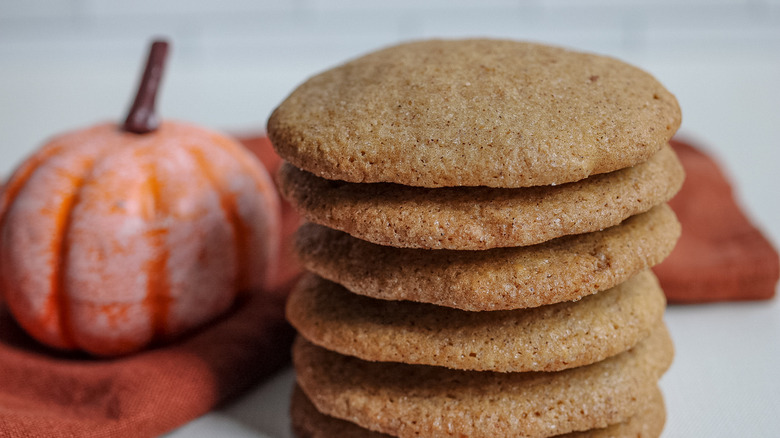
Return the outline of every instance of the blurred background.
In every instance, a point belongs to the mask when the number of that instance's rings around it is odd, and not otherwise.
[[[776,245],[780,240],[780,143],[780,0],[403,0],[387,1],[365,0],[167,0],[104,1],[96,0],[0,0],[0,175],[5,177],[19,162],[52,135],[106,120],[122,120],[132,99],[150,39],[159,35],[169,38],[173,46],[157,107],[163,117],[184,120],[237,134],[261,133],[272,110],[295,86],[317,72],[374,49],[407,40],[434,37],[482,36],[532,40],[615,56],[650,71],[678,97],[684,114],[680,136],[709,151],[724,166],[747,213]],[[780,326],[780,306],[775,303],[739,306],[739,325],[723,323],[735,319],[734,306],[672,307],[668,315],[678,348],[678,359],[663,383],[670,415],[666,436],[770,436],[778,430],[776,383],[767,387],[765,378],[775,375],[779,348],[766,346],[760,339],[775,339]],[[280,431],[267,436],[285,436],[285,397],[267,399],[263,388],[227,414],[232,419],[243,408],[249,418],[262,411]],[[213,413],[180,433],[189,437],[196,427],[219,434],[230,421]],[[752,355],[763,373],[742,373],[745,357]],[[269,391],[275,394],[289,390],[289,375]],[[741,336],[739,330],[760,330],[764,337]]]
[[[98,122],[123,118],[133,95],[150,38],[166,35],[174,44],[158,105],[161,115],[236,133],[263,131],[269,113],[295,86],[314,73],[371,50],[405,40],[433,37],[491,36],[533,40],[616,56],[650,71],[679,98],[684,114],[681,134],[714,150],[716,155],[737,167],[751,167],[762,176],[739,187],[747,193],[779,182],[775,168],[780,159],[776,145],[780,131],[780,0],[435,0],[431,1],[321,0],[139,0],[128,2],[89,0],[0,0],[0,175],[7,175],[19,161],[53,134]],[[780,219],[780,203],[765,205],[748,197],[749,208],[763,218]],[[776,242],[780,233],[772,230]]]
[[[89,0],[0,0],[0,175],[5,176],[36,147],[56,133],[101,121],[122,119],[132,99],[150,39],[166,35],[174,44],[158,105],[161,115],[239,134],[261,132],[271,111],[295,86],[317,72],[371,50],[406,40],[433,37],[489,36],[539,41],[615,56],[650,71],[677,96],[684,111],[680,135],[707,148],[730,169],[763,176],[742,178],[737,188],[747,206],[777,243],[780,233],[780,202],[769,202],[757,194],[780,186],[777,169],[780,153],[780,0],[388,0],[139,0],[128,2]]]

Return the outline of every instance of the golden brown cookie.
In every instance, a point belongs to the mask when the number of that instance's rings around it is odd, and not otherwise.
[[[669,254],[680,234],[680,226],[668,205],[660,205],[643,214],[631,217],[619,225],[597,232],[563,237],[530,247],[500,248],[483,251],[467,251],[404,249],[375,245],[319,225],[307,224],[298,229],[295,246],[302,264],[305,268],[358,294],[386,300],[409,300],[473,311],[518,309],[574,300],[617,285],[642,270],[659,263]]]
[[[636,166],[562,185],[512,189],[473,187],[428,189],[391,184],[356,184],[318,178],[287,163],[280,170],[279,179],[282,192],[309,221],[346,232],[358,238],[382,245],[414,248],[479,250],[491,248],[532,245],[565,235],[595,231],[615,225],[627,218],[668,200],[680,189],[685,173],[672,149],[666,146],[647,161]]]
[[[353,423],[321,414],[308,399],[297,384],[292,393],[290,412],[293,430],[296,438],[388,438],[388,435],[362,428]],[[628,421],[611,425],[605,428],[571,433],[560,435],[555,435],[556,438],[650,438],[659,437],[662,431],[666,417],[664,402],[660,389],[656,389],[651,402],[646,404],[643,410],[631,417]]]
[[[604,427],[626,421],[652,403],[658,379],[671,363],[673,348],[666,328],[660,325],[649,337],[630,350],[595,364],[556,372],[504,373],[453,370],[439,367],[365,361],[319,348],[299,336],[293,348],[293,359],[300,386],[319,411],[327,415],[353,422],[364,428],[400,437],[452,437],[454,432],[474,438],[503,436],[524,437],[540,437]]]
[[[614,288],[591,295],[576,302],[567,302],[527,309],[486,312],[472,312],[421,303],[378,300],[353,294],[336,284],[310,274],[298,283],[288,299],[286,317],[304,338],[326,349],[366,360],[440,366],[457,369],[504,372],[555,371],[590,364],[625,351],[649,335],[651,330],[661,321],[665,306],[664,294],[653,274],[647,269]]]
[[[298,167],[325,178],[356,182],[389,182],[422,187],[468,186],[519,187],[559,184],[635,165],[644,161],[663,147],[680,125],[681,117],[677,100],[652,75],[616,59],[532,43],[501,40],[476,39],[472,40],[436,40],[407,43],[372,53],[317,75],[300,86],[274,111],[268,122],[268,134],[280,155]]]

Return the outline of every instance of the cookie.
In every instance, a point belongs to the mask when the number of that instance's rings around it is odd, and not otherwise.
[[[664,294],[653,274],[646,269],[620,285],[574,302],[565,302],[536,308],[488,312],[470,312],[422,303],[378,300],[353,294],[336,284],[313,275],[306,276],[292,291],[287,303],[287,320],[308,340],[329,350],[371,361],[394,362],[440,366],[457,369],[504,372],[555,371],[590,364],[625,351],[649,335],[651,330],[661,321],[665,306]]]
[[[426,189],[395,184],[358,184],[322,179],[286,163],[278,174],[282,193],[307,220],[346,232],[358,238],[382,245],[413,248],[479,250],[501,247],[524,246],[540,243],[561,236],[595,231],[615,225],[627,218],[668,200],[681,188],[684,172],[674,152],[666,146],[646,162],[628,168],[563,185],[513,189],[474,187]]]
[[[295,247],[304,268],[344,286],[354,293],[387,300],[409,300],[473,311],[518,309],[574,300],[617,285],[639,272],[660,262],[669,254],[680,234],[680,226],[672,210],[667,205],[660,205],[643,214],[631,217],[619,225],[597,232],[563,237],[530,247],[500,248],[483,251],[428,250],[395,248],[376,245],[318,225],[306,224],[297,231]]]
[[[314,76],[296,89],[272,113],[266,129],[278,153],[289,162],[320,177],[355,182],[386,182],[425,187],[469,186],[520,187],[560,184],[642,163],[665,145],[680,125],[681,113],[675,97],[647,72],[612,58],[533,43],[499,40],[477,39],[469,40],[435,40],[406,43],[369,54]]]
[[[389,435],[364,429],[350,422],[321,414],[308,399],[297,384],[292,392],[290,411],[292,426],[295,436],[299,438],[389,438]],[[664,402],[660,390],[656,389],[650,402],[645,405],[642,410],[625,422],[614,424],[601,429],[597,429],[554,436],[557,438],[599,438],[632,437],[651,438],[660,436],[665,422],[666,416]]]
[[[591,365],[556,372],[504,373],[453,370],[439,367],[366,361],[324,350],[299,337],[293,348],[293,360],[300,386],[319,411],[330,416],[354,422],[364,428],[400,437],[450,437],[454,433],[475,438],[503,436],[524,437],[539,437],[604,427],[629,420],[653,400],[658,379],[671,363],[673,348],[666,328],[661,324],[648,338],[624,353]]]

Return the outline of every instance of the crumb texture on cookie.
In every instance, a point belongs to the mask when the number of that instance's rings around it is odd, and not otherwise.
[[[666,327],[660,324],[648,338],[626,352],[591,365],[550,373],[500,373],[452,370],[428,366],[364,361],[320,348],[299,337],[294,344],[293,357],[299,385],[320,412],[355,423],[364,428],[401,437],[450,437],[457,433],[475,438],[500,436],[545,437],[557,434],[600,428],[627,421],[653,400],[658,380],[668,367],[673,357],[673,348]]]
[[[534,245],[560,236],[596,231],[612,226],[631,216],[645,211],[672,198],[682,186],[684,171],[671,147],[665,147],[647,161],[632,167],[605,174],[593,176],[581,181],[557,186],[510,189],[480,187],[427,189],[391,184],[368,184],[348,183],[320,178],[286,163],[280,169],[279,180],[282,193],[307,220],[348,233],[360,239],[387,246],[432,249],[482,250],[491,248]]]
[[[666,301],[657,280],[648,269],[619,285],[575,302],[566,302],[529,309],[487,312],[472,312],[421,303],[379,300],[353,294],[336,284],[310,274],[297,284],[287,302],[287,318],[302,336],[313,343],[329,350],[371,361],[441,366],[456,369],[504,372],[555,371],[591,364],[627,350],[649,335],[662,319]]]
[[[473,251],[430,250],[385,247],[360,240],[343,233],[316,224],[304,224],[296,233],[295,247],[304,268],[345,287],[353,293],[388,300],[409,300],[472,311],[503,310],[532,307],[574,300],[617,285],[637,273],[662,261],[671,251],[681,232],[680,225],[670,207],[663,204],[645,213],[631,217],[620,224],[602,231],[563,237],[534,246]]]
[[[268,122],[268,134],[280,155],[297,166],[324,178],[356,182],[389,182],[422,187],[468,186],[517,187],[559,184],[635,165],[649,158],[666,144],[680,125],[681,115],[676,98],[648,73],[613,58],[532,43],[501,40],[475,39],[471,40],[431,40],[403,44],[368,54],[308,79],[274,110]]]

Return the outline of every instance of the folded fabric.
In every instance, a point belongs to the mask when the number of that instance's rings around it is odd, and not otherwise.
[[[284,217],[282,262],[273,290],[250,297],[238,304],[232,312],[197,332],[179,341],[130,356],[116,359],[95,359],[82,355],[57,352],[38,345],[18,328],[0,301],[0,435],[10,437],[46,436],[51,437],[87,437],[156,436],[183,424],[230,400],[287,363],[293,331],[284,320],[283,302],[299,271],[290,250],[289,240],[300,219],[286,203],[283,208]],[[656,271],[671,302],[684,302],[767,298],[773,295],[780,271],[778,255],[764,237],[747,220],[735,202],[729,185],[715,163],[703,153],[676,140],[673,144],[688,173],[688,180],[672,204],[682,222],[684,231],[677,249]],[[280,162],[265,137],[250,137],[243,140],[274,173]]]
[[[133,437],[157,436],[206,413],[286,365],[293,332],[283,318],[284,293],[255,295],[237,307],[235,311],[203,330],[178,342],[119,359],[94,359],[75,354],[63,354],[39,347],[14,324],[5,309],[0,309],[0,434],[4,437]]]
[[[674,138],[672,144],[686,171],[686,179],[681,190],[670,203],[682,225],[682,235],[676,247],[668,258],[654,269],[669,301],[673,303],[690,303],[723,301],[768,299],[774,296],[780,274],[780,262],[777,252],[766,238],[749,220],[736,201],[730,183],[716,162],[701,149]]]

